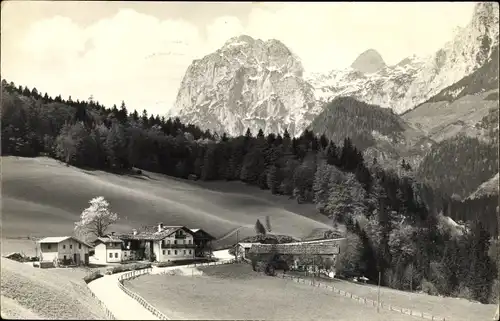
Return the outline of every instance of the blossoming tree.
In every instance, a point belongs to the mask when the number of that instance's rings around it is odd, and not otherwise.
[[[86,237],[90,235],[94,235],[98,237],[104,236],[109,226],[117,222],[119,218],[117,213],[111,212],[109,208],[109,202],[105,200],[103,196],[98,196],[89,201],[90,206],[88,208],[84,209],[80,216],[80,220],[75,223],[75,231],[76,233]]]

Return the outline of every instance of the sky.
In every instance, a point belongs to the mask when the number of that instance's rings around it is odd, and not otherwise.
[[[243,34],[264,40],[274,38],[281,41],[300,57],[307,72],[323,72],[347,67],[366,49],[376,49],[388,64],[394,64],[411,55],[426,56],[432,54],[452,38],[458,27],[465,27],[472,17],[474,2],[403,2],[399,3],[347,2],[273,2],[203,2],[35,1],[1,1],[1,77],[20,85],[33,87],[52,96],[61,94],[63,98],[86,100],[91,96],[105,106],[120,105],[123,99],[129,110],[147,111],[154,114],[165,115],[174,103],[180,83],[190,63],[220,48],[229,38]]]

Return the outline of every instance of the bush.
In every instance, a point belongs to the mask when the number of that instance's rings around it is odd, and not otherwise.
[[[460,284],[459,284],[458,288],[453,295],[455,297],[466,299],[471,301],[474,300],[474,296],[473,293],[469,287],[462,283]]]
[[[499,299],[500,287],[500,283],[498,279],[495,279],[492,284],[491,287],[490,303],[493,304],[497,304]]]
[[[171,263],[173,262],[160,262],[155,265],[158,267],[166,267],[174,265]]]
[[[129,271],[144,269],[149,268],[151,267],[151,263],[130,263],[132,264],[127,264],[116,266],[109,268],[106,270],[106,274],[114,274]]]
[[[103,277],[102,273],[99,271],[95,271],[90,274],[84,277],[84,280],[87,284],[94,280],[98,279],[99,278]]]
[[[427,294],[436,296],[439,294],[437,289],[435,285],[429,281],[423,279],[420,287],[422,292],[426,293]]]

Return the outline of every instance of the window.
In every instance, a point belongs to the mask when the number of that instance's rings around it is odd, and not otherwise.
[[[69,248],[72,249],[72,244],[71,245],[70,243]]]
[[[162,254],[165,255],[165,250],[162,250]]]
[[[177,244],[177,240],[174,240],[174,244]]]
[[[66,245],[63,245],[63,249],[66,249]]]
[[[82,245],[80,243],[78,248],[81,249],[82,247]]]
[[[109,253],[109,258],[113,258],[113,253]]]
[[[171,253],[170,249],[169,251],[168,249],[167,254],[170,255]]]
[[[189,254],[191,255],[192,254],[192,250],[189,250]]]
[[[118,258],[118,253],[115,253],[115,258]]]
[[[183,254],[186,255],[186,250],[185,251],[184,249]]]
[[[170,240],[167,240],[167,244],[170,244]]]
[[[64,254],[63,259],[65,262],[67,258],[66,259],[66,255],[65,256]]]
[[[51,247],[51,244],[48,244],[48,248],[50,251]]]
[[[188,240],[188,244],[192,244],[192,240],[190,240],[192,239]]]
[[[174,253],[174,255],[177,255],[177,250],[175,250]]]

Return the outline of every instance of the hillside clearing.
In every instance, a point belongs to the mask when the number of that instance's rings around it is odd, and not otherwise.
[[[9,308],[6,312],[8,316],[25,315],[30,313],[41,318],[58,319],[105,319],[106,315],[99,303],[91,295],[82,278],[83,272],[77,272],[73,275],[58,273],[60,269],[54,270],[45,270],[37,269],[21,263],[2,258],[1,261],[1,288],[2,296],[7,298],[7,303]],[[4,313],[2,305],[2,315]]]
[[[103,196],[110,202],[112,210],[120,214],[121,219],[114,229],[119,232],[146,225],[161,222],[171,225],[183,225],[202,228],[217,237],[241,226],[239,238],[255,235],[254,226],[257,219],[264,219],[266,215],[270,215],[276,233],[302,237],[308,234],[315,228],[329,228],[327,218],[317,213],[313,204],[298,205],[295,200],[271,195],[265,191],[236,182],[213,182],[209,183],[188,181],[170,178],[164,175],[146,172],[141,176],[118,175],[100,171],[89,171],[63,165],[55,160],[43,157],[35,158],[2,157],[3,177],[2,200],[3,204],[2,223],[3,237],[52,235],[54,231],[65,235],[73,233],[74,223],[91,198],[99,195]],[[236,234],[225,240],[228,244],[236,240]]]
[[[426,313],[452,320],[463,321],[490,320],[495,312],[497,305],[491,304],[483,304],[469,301],[464,299],[436,296],[420,293],[412,293],[393,289],[386,287],[380,287],[380,299],[383,303],[398,307]],[[377,300],[378,290],[377,286],[367,284],[363,285],[336,279],[330,279],[322,278],[318,280],[323,283],[329,283],[339,289],[370,300]]]
[[[370,320],[377,321],[410,321],[416,318],[397,313],[383,310],[377,315],[376,309],[335,294],[325,289],[315,288],[288,280],[266,276],[252,271],[251,266],[244,264],[227,265],[201,268],[202,276],[192,275],[188,272],[175,275],[146,275],[130,281],[126,281],[125,285],[142,296],[150,303],[167,315],[179,319],[254,319],[279,320],[329,320],[333,321],[348,320],[365,320],[369,314]]]
[[[475,95],[470,95],[462,97],[451,103],[445,101],[425,103],[402,116],[405,121],[425,132],[429,137],[435,141],[441,141],[461,133],[469,134],[472,136],[480,136],[480,132],[474,127],[481,119],[487,115],[490,109],[494,108],[498,108],[498,101],[486,100],[487,96],[499,90],[494,90]]]

